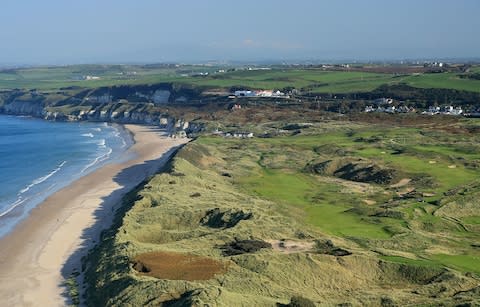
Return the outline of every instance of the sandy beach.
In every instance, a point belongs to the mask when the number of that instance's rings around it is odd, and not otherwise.
[[[187,139],[173,139],[160,135],[160,131],[153,128],[128,124],[126,128],[133,133],[135,144],[126,152],[134,157],[126,162],[109,164],[79,179],[51,196],[31,212],[28,218],[23,221],[8,235],[0,241],[0,306],[65,306],[68,302],[63,293],[66,289],[62,284],[64,280],[72,271],[81,267],[81,258],[97,241],[101,231],[111,224],[113,213],[120,203],[122,197],[146,178],[152,175],[168,160],[175,148],[187,142]]]

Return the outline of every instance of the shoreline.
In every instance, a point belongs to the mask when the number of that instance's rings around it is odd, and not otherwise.
[[[113,123],[107,126],[115,132],[115,136],[110,139],[117,138],[117,133],[123,144],[121,147],[109,144],[111,152],[98,154],[98,151],[93,161],[85,161],[85,165],[80,164],[76,161],[64,160],[60,163],[55,165],[55,169],[46,171],[47,173],[38,174],[38,177],[30,181],[26,181],[24,187],[16,193],[17,196],[5,203],[10,206],[2,206],[0,213],[0,240],[16,228],[16,226],[29,216],[30,211],[47,199],[47,198],[81,178],[110,163],[120,163],[130,159],[126,153],[134,143],[133,134],[122,125]],[[45,187],[41,190],[37,190],[37,192],[29,193],[30,188],[36,189],[38,185]],[[59,177],[52,181],[49,177],[59,172]],[[30,118],[37,121],[45,121],[35,118]],[[65,170],[63,167],[64,164],[68,164]],[[76,171],[72,171],[72,166],[77,169]],[[99,140],[107,136],[103,135]],[[92,128],[96,130],[102,128]],[[48,189],[44,186],[48,184]]]
[[[166,163],[176,148],[186,143],[189,139],[173,139],[157,134],[164,131],[153,127],[134,125],[125,125],[126,130],[133,134],[134,144],[123,154],[136,156],[126,161],[109,163],[66,186],[52,195],[30,212],[29,216],[17,225],[14,230],[0,240],[0,304],[12,306],[65,306],[69,299],[62,293],[66,290],[62,283],[73,271],[81,272],[81,259],[97,242],[102,231],[111,225],[114,213],[124,195],[150,176]]]

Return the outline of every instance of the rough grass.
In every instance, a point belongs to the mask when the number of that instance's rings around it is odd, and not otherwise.
[[[141,190],[131,193],[126,201],[125,214],[119,214],[116,226],[106,233],[101,244],[92,254],[87,278],[89,282],[89,302],[93,305],[133,305],[159,306],[185,305],[240,306],[244,305],[271,306],[290,304],[292,297],[302,297],[315,304],[326,305],[344,304],[378,306],[382,304],[419,305],[457,304],[472,302],[474,293],[470,290],[480,283],[474,275],[463,275],[467,272],[478,273],[478,251],[471,245],[472,239],[478,241],[478,233],[462,228],[462,221],[471,217],[471,224],[480,215],[475,208],[466,206],[460,219],[452,214],[454,206],[480,189],[474,184],[465,184],[476,170],[465,167],[447,168],[451,153],[466,146],[472,139],[442,133],[440,138],[424,128],[392,128],[343,124],[331,126],[319,123],[309,128],[305,134],[266,139],[237,140],[214,137],[202,137],[184,147],[172,162],[170,171],[155,176]],[[306,172],[304,167],[311,161],[331,158],[336,155],[357,156],[399,169],[412,180],[405,186],[395,188],[385,184],[362,183]],[[332,242],[331,246],[350,252],[341,257],[300,248],[287,253],[274,248],[249,249],[246,253],[224,254],[224,246],[233,242],[298,242],[298,246],[311,246],[311,242]],[[399,189],[435,192],[435,197],[423,197],[421,193],[409,199],[398,196]],[[181,261],[187,255],[193,259],[208,259],[207,270]],[[429,159],[434,155],[437,162],[418,171],[417,166]],[[143,276],[149,272],[168,272],[173,275]],[[437,150],[418,150],[424,143]],[[213,272],[227,262],[227,270]],[[187,277],[200,271],[203,278]],[[145,270],[140,266],[135,267],[135,261],[143,263]],[[375,202],[366,205],[365,198]],[[467,156],[465,163],[475,158]],[[409,140],[398,144],[405,137]]]
[[[64,285],[67,289],[66,293],[68,296],[71,302],[71,306],[78,306],[80,303],[79,290],[78,288],[79,286],[76,280],[76,275],[72,275],[67,279],[65,280]]]
[[[470,166],[472,161],[476,161],[479,157],[475,150],[474,137],[436,133],[428,128],[383,128],[381,132],[374,129],[357,127],[353,132],[344,127],[344,132],[336,130],[318,135],[311,132],[312,128],[308,129],[308,135],[301,134],[293,137],[281,137],[270,139],[258,139],[251,144],[242,147],[242,155],[254,149],[261,152],[257,157],[257,166],[245,176],[238,179],[239,183],[253,194],[284,204],[303,209],[303,217],[306,222],[328,233],[344,237],[385,240],[400,234],[418,231],[425,236],[422,240],[448,236],[453,240],[458,236],[465,238],[475,238],[475,227],[470,231],[457,220],[456,216],[463,218],[473,216],[464,223],[475,225],[478,209],[475,205],[476,186],[456,190],[478,179],[478,171]],[[418,196],[410,200],[398,200],[388,205],[397,207],[399,211],[405,213],[409,220],[387,217],[401,214],[391,215],[392,208],[374,216],[386,216],[381,218],[372,218],[372,210],[365,208],[359,200],[362,198],[379,205],[389,200],[385,196],[378,193],[363,195],[357,189],[343,187],[338,182],[328,183],[323,180],[319,182],[310,175],[299,172],[300,162],[294,161],[296,157],[312,159],[312,150],[323,159],[343,155],[371,159],[408,174],[413,180],[406,187],[394,189],[398,192],[415,190]],[[441,262],[430,254],[421,253],[422,258],[437,265],[444,265],[463,270],[458,264],[445,258]],[[424,201],[436,201],[444,199],[440,208],[416,201],[419,197]],[[455,250],[455,246],[464,248],[466,244],[454,244],[450,241],[446,245],[447,250]],[[394,247],[408,251],[408,245],[402,248],[403,243],[397,242]],[[457,193],[465,194],[466,189],[471,197],[458,198]],[[291,153],[286,154],[289,159],[279,159],[288,151],[296,151],[296,155]],[[389,243],[377,241],[374,246],[393,245]],[[443,193],[454,193],[450,198],[444,198]],[[215,142],[210,139],[201,139],[200,142]],[[452,216],[454,220],[438,216]],[[434,196],[422,197],[423,193]],[[456,168],[448,167],[455,163]]]

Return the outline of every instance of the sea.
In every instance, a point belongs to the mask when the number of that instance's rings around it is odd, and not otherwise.
[[[52,194],[81,177],[108,163],[129,159],[125,151],[134,143],[132,137],[122,126],[103,123],[77,122],[53,122],[27,117],[0,115],[0,238],[7,234],[22,220],[26,218],[31,210]]]

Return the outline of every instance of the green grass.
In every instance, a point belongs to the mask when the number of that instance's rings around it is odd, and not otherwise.
[[[311,176],[298,173],[289,173],[288,171],[276,170],[262,169],[260,173],[253,174],[251,177],[245,178],[240,181],[242,185],[257,195],[270,200],[293,206],[302,208],[306,213],[306,221],[310,224],[319,228],[329,233],[341,236],[369,238],[384,239],[389,238],[392,236],[383,228],[385,225],[374,224],[363,218],[355,214],[344,212],[353,207],[352,203],[354,200],[348,195],[340,195],[337,186],[333,184],[320,183]],[[321,193],[321,200],[311,198]]]
[[[463,271],[473,272],[480,275],[480,255],[476,254],[477,255],[454,255],[438,254],[432,256],[432,260],[433,259],[446,266],[451,267]]]
[[[77,274],[71,274],[73,275],[64,281],[64,285],[67,289],[66,293],[67,293],[70,299],[72,304],[69,306],[78,306],[80,303],[79,291],[78,288],[79,286],[77,282],[75,277],[78,276],[78,272]]]
[[[455,163],[451,160],[462,157],[468,160],[480,157],[464,140],[459,143],[447,143],[454,138],[460,141],[461,137],[445,135],[445,142],[434,144],[438,141],[436,134],[430,135],[417,128],[374,129],[370,128],[357,128],[352,134],[347,127],[316,134],[279,137],[251,140],[247,143],[240,141],[217,138],[201,138],[198,142],[208,145],[221,146],[226,143],[231,143],[247,145],[244,150],[263,152],[259,157],[259,167],[240,182],[256,195],[272,200],[303,209],[308,223],[328,233],[346,237],[357,237],[381,239],[389,239],[392,235],[387,228],[403,229],[406,225],[402,220],[387,218],[375,219],[346,211],[352,208],[362,208],[362,197],[376,200],[381,203],[386,200],[385,196],[375,195],[366,196],[342,193],[338,185],[319,182],[314,176],[302,172],[301,157],[309,158],[318,146],[331,145],[343,149],[351,155],[371,160],[401,171],[408,177],[413,178],[429,175],[436,186],[417,186],[418,191],[435,192],[435,196],[425,199],[432,200],[441,198],[442,193],[452,188],[472,182],[478,178],[478,172],[472,169],[468,169],[460,163]],[[424,210],[425,204],[413,201],[399,211],[405,212],[409,218],[414,218],[432,232],[449,230],[440,217],[434,216]],[[393,147],[400,147],[406,150],[400,154],[393,154]],[[414,208],[419,208],[424,212],[420,217],[413,214]],[[379,140],[372,143],[358,140],[367,140],[373,137]],[[271,169],[264,159],[275,165],[275,169]],[[286,155],[288,160],[277,160]],[[456,168],[449,168],[454,163]],[[434,164],[428,162],[435,159]],[[298,159],[295,164],[292,159]]]
[[[384,154],[380,153],[385,150],[374,148],[370,148],[357,151],[358,155],[365,157],[381,159],[392,166],[396,168],[404,170],[413,174],[428,174],[434,178],[438,183],[441,191],[445,191],[455,186],[468,183],[478,178],[478,173],[475,171],[467,169],[461,165],[454,168],[448,168],[453,163],[449,162],[439,161],[433,164],[429,163],[430,159],[425,159],[420,156],[408,154],[401,154],[397,155],[389,153]],[[441,149],[437,151],[437,153],[441,151]]]
[[[191,80],[184,80],[187,82],[205,86],[223,87],[240,86],[258,89],[280,89],[287,87],[304,88],[304,91],[328,93],[329,92],[343,92],[347,93],[354,92],[364,92],[373,90],[380,85],[390,81],[390,75],[356,72],[336,72],[303,70],[273,70],[269,71],[242,71],[232,73],[222,76],[224,78],[199,78]]]
[[[480,216],[468,216],[470,217],[466,217],[462,218],[462,221],[467,224],[478,225],[480,225]]]
[[[147,84],[163,82],[172,82],[185,79],[181,74],[180,68],[153,68],[142,66],[120,65],[72,65],[74,66],[50,67],[41,67],[12,70],[5,72],[0,72],[0,89],[18,88],[48,90],[55,90],[64,87],[75,86],[85,88],[92,88],[106,86],[129,84]],[[188,66],[183,68],[188,70],[189,73],[212,71],[216,69],[215,67],[204,67]],[[86,80],[80,81],[74,79],[86,75],[101,77],[99,80]],[[128,75],[121,73],[136,72],[135,75]]]
[[[76,65],[72,66],[25,68],[0,72],[0,89],[23,88],[30,89],[35,88],[43,90],[55,90],[63,87],[76,86],[87,88],[125,84],[147,84],[165,82],[172,82],[202,87],[224,88],[239,87],[257,89],[282,89],[286,87],[293,87],[309,93],[342,93],[369,92],[385,84],[398,84],[402,82],[414,87],[423,88],[441,88],[480,92],[480,80],[460,79],[455,73],[428,74],[395,77],[391,74],[384,74],[364,72],[332,71],[327,71],[316,69],[278,69],[255,71],[242,70],[218,74],[213,73],[220,67],[196,66],[162,67],[152,67],[129,65]],[[73,79],[85,75],[100,76],[101,80],[77,81]],[[190,76],[199,72],[209,72],[210,76]]]
[[[480,80],[465,79],[461,79],[457,74],[453,73],[440,73],[436,74],[424,74],[416,76],[410,76],[406,77],[401,80],[411,86],[419,88],[442,88],[460,90],[475,92],[480,92]]]
[[[281,145],[313,150],[316,146],[327,144],[333,144],[355,152],[359,156],[381,161],[395,168],[404,170],[413,174],[429,174],[437,181],[442,191],[445,191],[455,186],[467,183],[478,178],[478,173],[473,170],[467,169],[459,163],[455,163],[451,161],[451,157],[461,157],[471,159],[479,159],[480,155],[476,153],[467,153],[452,145],[447,146],[439,144],[435,145],[432,144],[419,146],[415,144],[424,138],[419,135],[419,129],[408,128],[385,130],[381,133],[383,147],[377,147],[375,143],[370,145],[354,141],[360,137],[367,138],[379,134],[379,131],[360,131],[349,137],[345,132],[335,132],[312,136],[281,137],[261,140],[263,142],[275,146]],[[390,140],[395,138],[401,141],[404,137],[409,142],[405,145],[401,145],[407,147],[408,151],[402,154],[392,154],[392,150],[386,145],[391,145]],[[428,157],[425,153],[437,155],[440,159],[434,165],[428,162],[433,159]],[[456,165],[456,168],[449,168],[450,165]]]
[[[392,262],[405,264],[418,266],[433,267],[441,267],[442,265],[437,262],[431,260],[425,259],[413,259],[397,256],[380,256],[380,260],[381,259]]]

